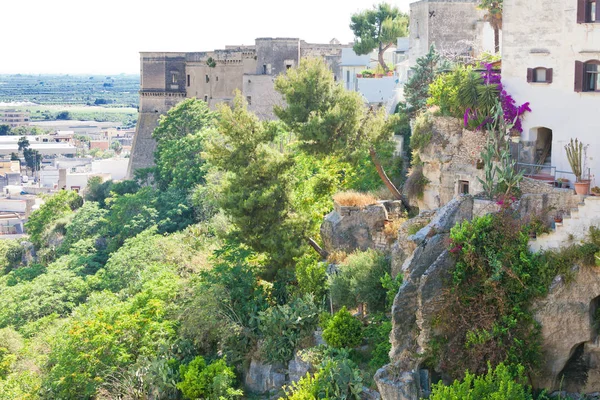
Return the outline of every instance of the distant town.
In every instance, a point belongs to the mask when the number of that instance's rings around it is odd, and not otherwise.
[[[82,75],[77,76],[61,75],[0,75],[0,201],[0,232],[5,238],[23,234],[23,225],[30,213],[37,209],[43,200],[37,194],[66,190],[84,191],[90,178],[97,177],[103,182],[111,180],[117,181],[125,179],[137,120],[139,76],[131,75],[106,76]]]

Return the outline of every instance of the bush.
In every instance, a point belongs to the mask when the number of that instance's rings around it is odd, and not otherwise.
[[[332,317],[323,331],[323,337],[327,344],[336,348],[354,348],[361,344],[362,340],[362,324],[358,319],[351,315],[345,307],[344,307]]]
[[[360,394],[362,391],[363,382],[360,371],[354,362],[350,360],[347,352],[330,349],[325,349],[322,353],[320,347],[316,358],[322,358],[317,361],[311,359],[311,363],[315,363],[319,365],[317,372],[312,377],[309,373],[297,382],[289,386],[284,387],[285,395],[282,399],[293,400],[336,399],[360,399]]]
[[[314,304],[314,300],[310,295],[305,298],[298,298],[288,304],[271,307],[265,311],[260,313],[260,329],[263,339],[261,348],[263,357],[268,363],[281,362],[286,363],[292,359],[294,351],[303,339],[309,338],[317,325],[319,316],[319,310]]]
[[[228,367],[224,359],[217,360],[207,366],[203,357],[198,356],[187,365],[180,366],[180,373],[183,380],[177,384],[177,388],[181,390],[185,398],[193,400],[198,399],[225,400],[238,398],[242,396],[243,392],[234,388],[234,384],[236,379],[235,374],[232,368]]]
[[[429,113],[423,112],[416,117],[412,133],[410,140],[411,149],[413,152],[417,151],[422,151],[430,142],[433,135],[433,122]]]
[[[348,191],[344,192],[340,192],[334,195],[333,198],[335,202],[342,206],[359,207],[363,207],[377,203],[377,199],[372,195],[368,193],[362,193],[354,191]]]
[[[356,252],[347,257],[339,267],[339,271],[337,274],[330,276],[330,294],[333,303],[336,308],[344,307],[353,308],[362,304],[366,304],[368,313],[383,312],[386,308],[386,290],[383,288],[381,280],[385,275],[391,273],[391,260],[384,254],[373,250],[369,250],[365,252]]]
[[[501,363],[494,370],[488,364],[488,371],[486,375],[480,376],[475,376],[467,372],[462,382],[456,381],[450,386],[445,386],[442,382],[433,385],[432,392],[429,398],[431,400],[449,400],[462,399],[466,400],[473,399],[500,399],[523,400],[532,400],[533,398],[530,387],[522,382],[527,382],[524,373],[524,367],[520,366],[516,366],[516,374],[513,374],[508,367]]]
[[[424,190],[427,184],[431,183],[425,176],[423,172],[423,168],[420,166],[415,166],[412,170],[404,186],[405,193],[409,199],[422,199],[424,195]]]
[[[310,295],[314,296],[315,301],[319,302],[325,299],[327,292],[327,263],[321,262],[316,254],[310,253],[310,255],[305,255],[297,260],[295,269],[295,273],[298,284],[298,292],[302,295]]]

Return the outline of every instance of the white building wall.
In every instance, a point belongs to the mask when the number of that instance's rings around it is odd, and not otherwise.
[[[123,158],[110,158],[112,159],[98,160],[94,160],[92,163],[92,170],[91,168],[93,174],[110,174],[112,180],[124,180],[127,174],[127,170],[129,159]]]
[[[380,78],[358,78],[357,91],[363,95],[368,103],[382,103],[386,104],[390,99],[396,95],[396,76],[386,77],[388,76]]]
[[[572,138],[578,138],[589,146],[587,151],[588,165],[592,170],[592,174],[600,175],[600,119],[598,115],[600,109],[600,92],[577,93],[574,89],[575,61],[600,60],[600,24],[577,24],[577,2],[573,0],[548,0],[541,2],[526,0],[505,0],[503,20],[503,49],[502,72],[504,86],[519,104],[529,101],[532,112],[526,114],[523,123],[524,129],[522,139],[526,147],[537,139],[537,127],[551,128],[553,136],[551,163],[559,170],[571,171],[564,148],[565,144]],[[527,69],[537,67],[553,68],[553,83],[527,83]],[[600,180],[596,179],[591,185],[599,184]]]

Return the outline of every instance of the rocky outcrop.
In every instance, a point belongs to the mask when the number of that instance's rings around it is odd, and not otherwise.
[[[368,249],[389,250],[396,238],[394,234],[391,238],[385,232],[385,226],[401,217],[404,210],[400,201],[386,201],[363,207],[351,207],[334,204],[334,211],[327,215],[321,227],[321,235],[325,249],[329,252],[342,250],[347,252],[351,252],[358,249],[364,251]]]
[[[280,390],[286,382],[286,372],[283,365],[276,365],[264,364],[256,359],[252,359],[249,369],[245,377],[245,387],[251,392],[261,394],[270,393],[274,393]]]
[[[555,278],[548,296],[534,305],[535,317],[541,326],[544,359],[540,373],[534,380],[535,386],[555,390],[566,390],[570,392],[584,393],[597,392],[600,388],[600,346],[598,332],[598,320],[597,311],[600,307],[600,267],[576,267],[573,273],[573,279],[570,283],[561,277]]]
[[[472,218],[473,206],[473,197],[466,196],[454,199],[438,211],[429,224],[408,238],[415,246],[415,250],[405,261],[401,269],[404,278],[404,282],[395,298],[392,310],[393,327],[390,338],[392,345],[390,356],[392,363],[379,370],[375,377],[378,387],[383,399],[406,400],[415,400],[419,398],[421,382],[418,372],[421,359],[419,355],[425,352],[432,333],[432,321],[438,313],[443,303],[443,288],[454,262],[447,250],[450,229],[456,224]]]
[[[392,276],[394,279],[401,270],[402,266],[407,258],[413,253],[417,246],[415,242],[409,239],[415,229],[426,226],[431,220],[436,213],[433,211],[423,211],[417,216],[403,223],[398,230],[398,238],[391,248],[391,270]]]

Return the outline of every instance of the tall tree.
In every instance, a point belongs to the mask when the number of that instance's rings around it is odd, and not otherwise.
[[[178,104],[162,117],[157,128],[153,131],[153,138],[157,140],[157,148],[154,154],[155,162],[155,178],[160,188],[165,189],[172,186],[185,190],[192,188],[195,184],[204,182],[204,160],[201,153],[204,149],[205,130],[214,126],[216,114],[210,111],[205,102],[192,98]]]
[[[499,33],[502,28],[503,14],[503,0],[481,0],[478,7],[486,11],[484,18],[489,23],[494,31],[494,39],[495,53],[499,53],[500,49],[500,42]]]
[[[385,72],[389,70],[384,60],[384,54],[391,46],[395,44],[398,37],[406,36],[408,32],[408,25],[409,19],[407,14],[401,12],[398,8],[386,3],[381,3],[374,7],[374,9],[366,10],[352,15],[350,27],[355,35],[355,43],[353,47],[354,51],[359,55],[369,54],[376,49],[378,50],[378,59],[379,63]]]
[[[379,144],[391,140],[393,132],[391,125],[386,122],[383,113],[378,113],[365,107],[363,100],[358,93],[346,90],[335,82],[333,75],[324,61],[317,59],[303,59],[297,69],[291,70],[285,75],[280,75],[275,82],[275,87],[283,95],[287,106],[274,108],[275,113],[298,138],[300,148],[310,154],[319,156],[334,155],[349,159],[368,151],[380,177],[386,186],[397,199],[402,199],[401,194],[388,177],[379,160],[376,149]]]
[[[411,67],[412,73],[411,77],[404,86],[404,92],[409,112],[412,116],[419,110],[424,108],[429,97],[429,87],[440,70],[442,62],[440,55],[436,51],[432,43],[428,53],[424,56],[417,59],[415,67]]]

